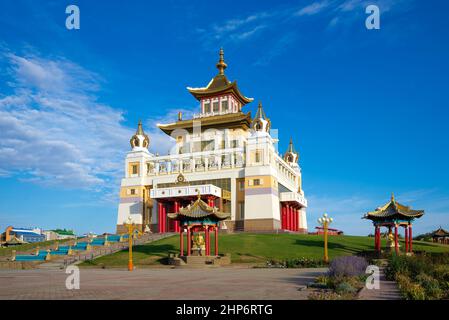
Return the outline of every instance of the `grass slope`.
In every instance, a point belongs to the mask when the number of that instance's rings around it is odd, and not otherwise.
[[[323,255],[323,237],[315,235],[273,234],[254,234],[243,233],[239,234],[219,234],[219,247],[220,253],[231,253],[232,263],[263,263],[269,259],[275,259],[279,260],[303,257],[307,258],[320,259]],[[179,253],[179,236],[173,236],[148,244],[133,247],[133,259],[135,265],[153,265],[162,263],[169,253]],[[340,236],[336,237],[329,237],[329,254],[331,259],[337,256],[357,254],[362,251],[373,250],[374,238],[355,236]],[[82,264],[86,266],[92,265],[109,267],[118,266],[125,267],[128,261],[128,251],[121,251],[108,256],[104,256]],[[414,242],[414,251],[449,252],[449,246],[445,246],[422,242]],[[212,244],[212,254],[214,245]]]

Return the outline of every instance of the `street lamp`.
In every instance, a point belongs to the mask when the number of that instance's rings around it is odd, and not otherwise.
[[[327,263],[329,261],[328,254],[328,227],[331,222],[332,224],[333,218],[328,217],[327,213],[324,213],[323,216],[318,219],[318,223],[323,226],[324,234],[324,261]]]
[[[128,223],[125,223],[125,225],[128,229],[128,233],[129,249],[129,254],[128,269],[129,271],[133,271],[133,260],[132,253],[133,239],[133,235],[135,230],[138,230],[138,227],[132,222],[132,218],[130,217],[128,217]]]

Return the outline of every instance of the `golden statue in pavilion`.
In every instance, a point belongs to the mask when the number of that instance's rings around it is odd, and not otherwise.
[[[198,255],[202,255],[203,251],[205,251],[205,242],[204,238],[201,234],[197,234],[195,238],[194,239],[192,249],[193,252],[197,251]]]

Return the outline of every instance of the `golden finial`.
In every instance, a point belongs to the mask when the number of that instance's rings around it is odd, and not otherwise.
[[[139,135],[144,135],[142,127],[142,122],[139,118],[138,124],[138,128],[136,134]]]
[[[394,202],[395,201],[395,197],[393,192],[392,191],[391,197],[391,201]]]
[[[216,66],[219,71],[220,76],[221,75],[224,75],[224,71],[227,67],[227,65],[224,60],[224,52],[223,48],[220,48],[219,57],[219,61]]]
[[[178,121],[182,121],[182,112],[178,112]]]
[[[199,189],[197,190],[198,192],[198,194],[197,197],[199,201],[201,198],[201,194]]]

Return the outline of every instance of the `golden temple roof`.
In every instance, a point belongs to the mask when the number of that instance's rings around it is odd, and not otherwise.
[[[366,213],[363,218],[377,221],[381,220],[396,219],[403,219],[408,220],[421,217],[424,213],[424,210],[414,210],[409,207],[396,202],[394,194],[392,194],[390,201],[383,206],[376,209],[376,210]]]
[[[217,207],[212,207],[202,200],[201,199],[200,194],[198,194],[198,198],[193,204],[189,204],[188,206],[180,208],[178,213],[170,213],[167,215],[169,219],[179,220],[185,217],[200,219],[211,217],[217,220],[224,220],[230,217],[229,213],[220,212]]]
[[[171,132],[177,129],[184,129],[188,131],[192,131],[193,127],[194,121],[201,121],[201,129],[214,128],[218,129],[223,128],[241,128],[245,130],[249,129],[251,122],[251,116],[250,112],[246,113],[240,112],[232,113],[214,116],[206,117],[198,119],[180,120],[176,122],[168,124],[157,124],[158,128],[170,136]]]
[[[212,96],[215,96],[219,94],[232,93],[241,103],[243,105],[247,104],[253,101],[253,98],[249,98],[243,95],[238,88],[236,81],[232,82],[229,81],[224,73],[225,68],[226,69],[227,65],[224,61],[224,53],[223,49],[220,49],[220,57],[219,61],[216,66],[219,72],[209,83],[206,87],[196,88],[187,87],[188,91],[198,100]]]

